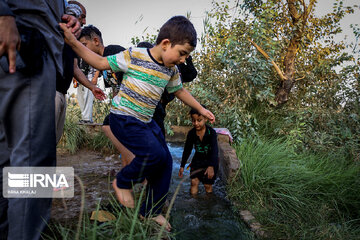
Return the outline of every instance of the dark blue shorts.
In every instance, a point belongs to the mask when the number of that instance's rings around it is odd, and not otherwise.
[[[148,201],[145,200],[140,212],[143,216],[148,215],[149,211],[158,215],[161,211],[162,206],[166,199],[170,184],[172,169],[172,158],[160,128],[153,120],[148,123],[143,122],[133,117],[110,113],[109,117],[111,130],[118,140],[136,156],[130,164],[124,167],[117,175],[117,187],[124,189],[128,189],[132,188],[133,184],[143,182],[146,177],[148,183],[147,187]]]
[[[207,175],[205,175],[205,170],[206,172],[207,167],[203,167],[205,168],[198,168],[200,169],[195,168],[191,168],[190,173],[190,177],[191,179],[198,178],[201,183],[206,184],[210,184],[210,185],[214,184],[216,178],[217,170],[218,169],[214,168],[214,174],[213,178],[209,179]],[[193,174],[194,170],[195,172],[196,170],[200,170],[199,171]]]

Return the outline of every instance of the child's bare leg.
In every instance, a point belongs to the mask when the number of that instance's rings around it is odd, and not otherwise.
[[[200,182],[198,178],[193,178],[195,179],[191,179],[191,187],[190,191],[192,195],[196,195],[198,192],[198,188],[199,182]]]
[[[133,159],[135,156],[132,152],[127,149],[113,134],[111,130],[109,125],[106,125],[102,126],[102,129],[107,137],[108,137],[122,156],[121,158],[122,162],[122,166],[124,167],[129,164]]]
[[[212,185],[210,184],[204,184],[205,189],[206,193],[212,193],[213,192]]]
[[[130,208],[134,208],[134,199],[131,192],[131,189],[122,189],[118,187],[116,183],[116,179],[115,179],[112,184],[113,187],[115,191],[116,196],[120,203],[124,206]]]

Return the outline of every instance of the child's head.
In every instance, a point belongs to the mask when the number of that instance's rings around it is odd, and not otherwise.
[[[90,25],[83,28],[80,35],[79,40],[82,44],[94,52],[101,55],[101,49],[103,46],[103,41],[101,32],[95,26],[91,25]]]
[[[204,128],[207,121],[207,118],[202,115],[195,109],[191,109],[189,113],[191,117],[193,126],[197,130],[195,131],[200,131]],[[202,106],[205,108],[206,108],[203,104]]]
[[[174,16],[165,23],[161,28],[156,41],[156,45],[159,46],[160,45],[163,51],[161,55],[164,65],[169,67],[180,64],[185,62],[186,57],[195,49],[197,41],[197,36],[196,31],[193,25],[186,17],[182,16]]]

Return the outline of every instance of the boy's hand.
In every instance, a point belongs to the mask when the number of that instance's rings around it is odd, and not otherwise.
[[[101,101],[106,99],[106,96],[103,91],[99,88],[95,86],[91,89],[91,90],[95,98]]]
[[[215,121],[215,117],[212,112],[211,112],[208,110],[204,108],[202,108],[200,112],[199,110],[199,113],[209,119],[210,123],[214,123]]]
[[[179,170],[178,176],[181,178],[183,177],[184,168],[182,166]]]
[[[66,24],[67,28],[70,28],[72,33],[77,37],[79,37],[81,32],[81,25],[79,21],[76,17],[66,14],[65,13],[62,17],[62,19]]]
[[[67,44],[71,46],[74,45],[71,43],[75,43],[77,40],[75,36],[72,32],[70,27],[67,27],[67,24],[63,23],[59,23],[61,29],[63,30],[64,34],[64,39]]]
[[[214,170],[213,166],[209,166],[206,170],[204,174],[205,175],[209,176],[208,177],[208,179],[212,179],[214,176]]]

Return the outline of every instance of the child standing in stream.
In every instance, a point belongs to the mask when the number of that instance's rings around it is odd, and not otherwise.
[[[183,177],[184,168],[193,148],[195,148],[195,154],[190,165],[191,168],[190,173],[191,183],[191,187],[190,191],[192,195],[196,195],[198,192],[198,187],[200,182],[204,184],[205,189],[206,193],[212,193],[212,186],[215,181],[218,168],[218,152],[217,135],[215,130],[206,124],[207,118],[195,109],[191,109],[190,114],[194,128],[193,128],[188,132],[183,152],[181,166],[179,172],[179,177]]]
[[[115,55],[104,57],[100,56],[83,46],[71,33],[71,29],[67,28],[65,24],[59,23],[65,34],[65,40],[79,56],[98,70],[111,70],[115,72],[123,71],[124,75],[118,95],[112,101],[112,106],[109,119],[111,131],[122,144],[135,155],[134,159],[118,173],[112,185],[119,201],[126,207],[134,208],[134,200],[131,190],[133,184],[143,182],[146,177],[148,182],[147,186],[146,201],[141,205],[140,213],[141,217],[150,217],[159,224],[165,226],[168,231],[172,228],[164,216],[160,214],[169,190],[172,168],[172,158],[160,128],[151,118],[165,88],[186,104],[195,109],[212,122],[216,120],[213,114],[201,106],[182,85],[178,70],[175,65],[186,62],[184,61],[195,48],[197,39],[196,32],[191,22],[185,16],[174,16],[161,27],[154,47],[149,49],[143,48],[130,48]]]

